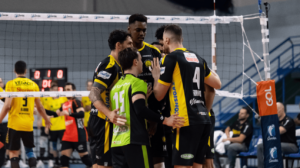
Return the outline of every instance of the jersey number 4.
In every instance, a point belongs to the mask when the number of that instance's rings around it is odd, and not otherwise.
[[[196,66],[194,75],[193,79],[193,83],[196,83],[197,84],[197,88],[200,89],[200,69],[201,68],[197,67]]]
[[[121,107],[120,108],[119,113],[121,113],[125,112],[124,102],[124,98],[123,95],[125,91],[123,90],[124,91],[116,92],[113,97],[113,98],[115,102],[116,108],[117,110],[119,107],[119,103],[121,103]]]

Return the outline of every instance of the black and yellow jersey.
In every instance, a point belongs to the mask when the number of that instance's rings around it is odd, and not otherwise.
[[[88,125],[88,123],[90,115],[90,111],[85,111],[84,114],[84,126],[87,127]],[[82,97],[82,101],[83,107],[85,107],[91,105],[91,101],[90,101],[89,97]]]
[[[152,76],[152,74],[149,69],[150,66],[151,68],[151,62],[155,57],[161,59],[161,55],[159,49],[145,42],[143,42],[143,47],[138,50],[140,53],[142,58],[143,66],[143,72],[137,76],[139,78],[145,81],[147,84],[152,86],[153,89],[154,80]],[[158,112],[156,111],[161,110],[161,105],[156,99],[153,93],[148,99],[148,107],[152,110]]]
[[[111,108],[110,103],[109,93],[111,89],[114,85],[119,79],[122,75],[122,68],[112,55],[109,55],[109,56],[99,63],[96,69],[93,77],[93,81],[98,83],[104,86],[106,89],[101,95],[101,97],[104,102],[109,109]],[[93,116],[97,116],[103,119],[107,120],[107,117],[101,112],[96,109],[92,103],[90,115]]]
[[[50,110],[51,111],[56,112],[56,110],[60,109],[62,104],[69,100],[65,97],[63,97],[55,98],[55,99],[51,97],[41,98],[43,106],[46,110]],[[56,131],[65,130],[65,117],[63,116],[57,116],[59,117],[52,118],[50,119],[52,126],[51,124],[50,130],[52,131]],[[42,126],[45,127],[45,122],[43,118],[42,121]]]
[[[172,52],[162,59],[161,64],[161,74],[160,78],[158,82],[162,84],[170,87],[169,91],[170,109],[170,115],[177,113],[181,116],[185,118],[185,122],[184,126],[194,125],[201,124],[211,124],[207,109],[205,108],[204,86],[204,82],[205,78],[208,78],[211,74],[210,70],[207,66],[207,62],[196,54],[188,51],[184,48],[178,48]]]
[[[11,108],[8,114],[9,114],[8,119],[8,127],[17,131],[33,131],[34,113],[33,115],[34,111],[35,98],[33,97],[27,97],[29,98],[23,97],[19,97],[17,98],[13,98],[12,102],[11,103]],[[18,77],[18,78],[8,81],[6,85],[6,92],[34,92],[39,91],[39,88],[37,84],[31,80],[27,78],[23,77]]]

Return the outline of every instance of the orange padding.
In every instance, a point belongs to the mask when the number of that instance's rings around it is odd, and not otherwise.
[[[265,116],[277,114],[276,96],[275,87],[275,81],[273,80],[268,80],[270,81],[265,81],[257,82],[257,100],[259,111],[260,116]]]

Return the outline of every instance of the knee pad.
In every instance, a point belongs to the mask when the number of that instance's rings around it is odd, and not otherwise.
[[[19,163],[19,158],[18,157],[14,157],[10,159],[11,163],[11,168],[20,168]]]
[[[53,151],[57,151],[57,142],[53,141],[51,143],[52,145],[51,146]]]
[[[86,166],[91,167],[92,167],[93,163],[92,165],[92,160],[89,155],[83,155],[85,156],[81,157],[81,160]]]
[[[46,148],[47,146],[47,137],[43,136],[41,136],[39,140],[40,148]]]
[[[35,158],[35,154],[33,153],[33,149],[31,148],[25,147],[26,157],[27,155],[28,159],[33,158]]]
[[[37,162],[35,157],[31,157],[33,158],[29,158],[28,163],[29,163],[29,167],[32,168],[36,168]]]
[[[69,167],[69,160],[70,158],[64,155],[63,154],[60,158],[61,167]]]

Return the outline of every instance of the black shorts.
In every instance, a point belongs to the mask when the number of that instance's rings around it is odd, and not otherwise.
[[[112,150],[113,164],[113,168],[153,168],[153,159],[151,155],[151,151],[149,151],[149,146],[145,145],[142,145],[130,144],[125,146],[119,147],[113,147]]]
[[[208,140],[210,133],[211,124],[198,124],[200,125],[195,125],[184,127],[174,130],[173,137],[173,146],[172,161],[173,165],[192,166],[194,162],[199,164],[203,164],[204,162],[204,158],[206,151]]]
[[[9,128],[8,129],[6,137],[6,148],[9,150],[19,150],[20,148],[20,142],[21,138],[25,147],[31,148],[35,147],[34,142],[34,140],[33,131],[28,132],[26,131],[17,131],[13,129]]]
[[[68,149],[72,149],[77,151],[78,153],[82,153],[87,152],[87,143],[86,141],[82,142],[74,142],[62,141],[61,144],[61,151]]]
[[[48,136],[45,132],[45,127],[42,127],[40,128],[41,134],[40,136],[43,136],[48,137]]]
[[[157,128],[155,133],[150,139],[150,145],[151,153],[153,157],[163,157],[168,156],[167,151],[166,143],[166,139],[163,125],[161,124],[157,124]]]
[[[172,163],[172,128],[168,127],[169,126],[164,126],[165,130],[166,143],[167,147],[167,153],[168,155],[164,157],[165,168],[173,168]]]
[[[50,139],[48,139],[52,142],[57,142],[59,139],[61,141],[64,134],[64,131],[66,130],[60,130],[58,131],[49,131]]]
[[[93,164],[97,164],[103,166],[112,166],[111,144],[112,135],[113,131],[113,124],[100,118],[97,116],[91,115],[88,124],[88,130],[89,140],[92,156],[92,158]]]
[[[211,127],[209,139],[209,144],[208,142],[207,147],[206,153],[205,155],[207,159],[213,159],[214,157],[215,150],[214,147],[214,132],[215,120],[215,116],[210,116],[211,122]]]

